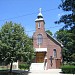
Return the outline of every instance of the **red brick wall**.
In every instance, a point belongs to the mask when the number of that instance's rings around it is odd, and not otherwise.
[[[38,22],[36,22],[36,30],[34,34],[33,35],[33,44],[34,48],[39,48],[38,44],[37,43],[37,36],[38,34],[42,34],[43,38],[43,44],[40,45],[40,48],[47,48],[47,69],[54,68],[58,67],[56,65],[56,59],[61,59],[61,46],[54,40],[49,36],[46,34],[44,26],[44,21],[40,21],[41,27],[39,30],[38,26]],[[57,53],[57,58],[54,58],[53,55],[53,50],[56,49]],[[53,64],[51,68],[51,66],[50,59],[49,61],[50,57],[51,55],[53,58],[52,62]],[[57,65],[60,66],[60,65],[61,64]]]
[[[42,21],[39,23],[41,24],[41,28],[38,28],[38,22],[36,22],[36,31],[33,35],[33,44],[34,48],[39,48],[38,44],[37,43],[37,36],[38,34],[42,34],[43,38],[43,42],[40,46],[40,48],[47,48],[47,37],[44,27],[44,22]]]
[[[48,61],[47,59],[48,63],[47,61],[48,65],[47,63],[47,69],[52,68],[56,68],[56,61],[54,60],[58,59],[61,59],[61,46],[58,46],[60,45],[56,42],[51,39],[53,38],[48,37],[48,44],[47,51],[47,55]],[[57,55],[57,57],[55,59],[53,56],[53,50],[56,49]],[[51,66],[50,59],[49,61],[50,57],[51,55],[53,58],[52,62],[53,64],[51,68]]]

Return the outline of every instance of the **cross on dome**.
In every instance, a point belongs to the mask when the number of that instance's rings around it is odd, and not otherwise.
[[[39,8],[39,12],[38,16],[42,18],[43,18],[43,16],[41,12],[42,8]]]
[[[41,14],[42,8],[39,8],[39,14],[37,15],[37,19],[34,21],[39,21],[44,20],[43,17],[42,12]]]

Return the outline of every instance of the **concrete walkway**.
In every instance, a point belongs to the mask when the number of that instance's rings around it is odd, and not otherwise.
[[[30,67],[30,71],[29,71],[28,75],[75,75],[73,74],[63,74],[61,73],[61,69],[52,69],[44,70],[44,63],[32,63]]]
[[[31,71],[27,74],[30,75],[75,75],[73,74],[63,74],[61,73],[61,69],[51,69],[47,70],[42,70],[40,71],[38,70]],[[37,68],[37,67],[36,66],[36,68]]]

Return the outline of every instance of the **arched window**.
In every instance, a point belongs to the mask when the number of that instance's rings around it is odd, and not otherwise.
[[[56,58],[57,57],[57,53],[55,48],[53,51],[54,58],[55,57]]]
[[[37,43],[38,45],[42,44],[43,40],[42,34],[38,34],[37,39]]]

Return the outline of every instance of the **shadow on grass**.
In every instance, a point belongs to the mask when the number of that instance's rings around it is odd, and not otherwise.
[[[17,70],[13,70],[11,74],[9,71],[10,70],[0,70],[0,75],[28,75],[29,71]]]

